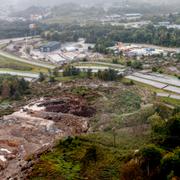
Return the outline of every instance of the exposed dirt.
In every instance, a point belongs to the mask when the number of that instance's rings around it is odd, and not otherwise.
[[[18,111],[10,115],[3,117],[0,121],[1,128],[0,131],[0,179],[24,179],[24,175],[23,172],[27,171],[32,165],[33,161],[28,159],[33,155],[37,155],[43,152],[53,146],[54,142],[62,137],[75,135],[87,132],[89,128],[89,118],[95,114],[95,109],[89,106],[85,100],[77,96],[71,95],[66,95],[61,97],[51,98],[42,99],[29,104]]]
[[[92,117],[95,112],[95,109],[88,106],[83,98],[75,97],[71,95],[72,96],[69,96],[58,98],[54,100],[46,101],[38,106],[43,106],[45,107],[45,111],[48,112],[65,113],[72,114],[77,116],[86,117]]]

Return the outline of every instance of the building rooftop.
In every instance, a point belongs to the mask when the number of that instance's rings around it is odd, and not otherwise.
[[[56,41],[51,41],[53,42],[49,42],[41,47],[43,47],[43,48],[55,46],[60,44],[60,42]]]

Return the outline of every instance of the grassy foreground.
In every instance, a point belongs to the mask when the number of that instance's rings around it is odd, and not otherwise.
[[[40,161],[35,165],[30,179],[34,180],[39,179],[55,179],[65,179],[69,180],[80,179],[88,179],[92,180],[99,179],[109,179],[116,180],[120,179],[121,174],[120,170],[123,163],[134,151],[137,146],[142,146],[147,140],[143,141],[140,137],[132,138],[127,135],[123,135],[120,139],[116,146],[113,146],[113,136],[110,134],[94,134],[72,138],[68,138],[59,142],[52,152],[45,154],[40,157]],[[124,149],[125,145],[126,143],[126,148]],[[123,145],[120,144],[123,143]]]

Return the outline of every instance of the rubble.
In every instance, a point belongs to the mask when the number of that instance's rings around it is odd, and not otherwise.
[[[32,159],[30,162],[29,159],[32,155],[36,155],[41,153],[46,150],[50,147],[52,147],[55,142],[62,137],[75,135],[87,132],[89,128],[89,118],[93,116],[96,110],[89,106],[83,98],[76,97],[72,95],[67,95],[61,97],[41,99],[25,106],[18,111],[10,115],[2,117],[0,120],[1,127],[0,132],[0,179],[23,179],[23,172],[32,166]]]

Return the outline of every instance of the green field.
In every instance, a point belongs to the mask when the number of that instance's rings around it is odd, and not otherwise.
[[[33,65],[22,62],[17,61],[13,59],[8,58],[1,55],[0,56],[0,70],[4,70],[9,71],[7,70],[11,71],[12,70],[19,71],[34,72],[34,73],[43,72],[45,73],[49,71],[48,70],[47,68],[40,67]]]

